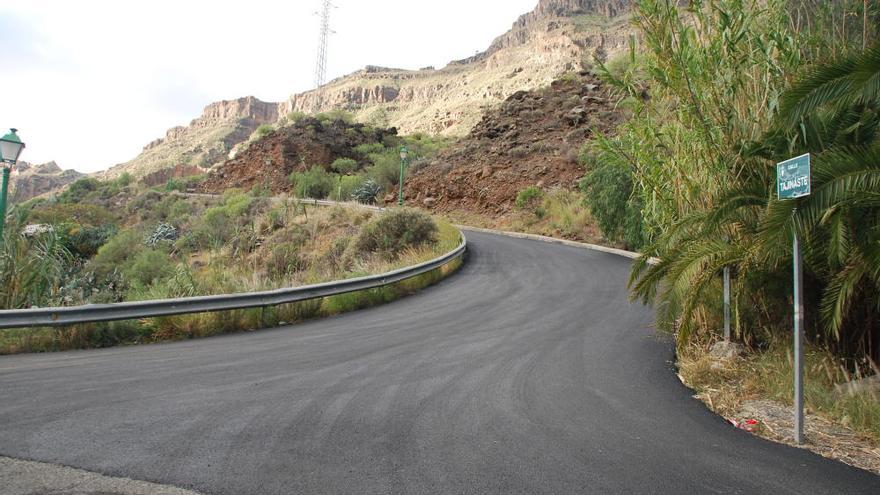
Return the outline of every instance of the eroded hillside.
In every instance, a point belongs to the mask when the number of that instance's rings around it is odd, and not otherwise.
[[[219,193],[231,188],[242,188],[249,189],[255,186],[274,192],[282,192],[291,190],[290,173],[303,172],[315,165],[329,171],[331,163],[340,158],[354,159],[360,169],[369,163],[365,155],[356,151],[359,146],[384,142],[387,138],[396,136],[396,130],[376,128],[356,123],[349,123],[342,120],[320,120],[316,118],[304,118],[291,125],[282,127],[255,141],[237,153],[235,157],[211,172],[201,187],[204,192]]]
[[[577,162],[579,147],[593,135],[612,131],[624,119],[624,113],[615,109],[614,101],[600,81],[584,71],[577,75],[570,75],[554,82],[548,87],[533,91],[521,91],[514,94],[495,110],[488,112],[466,137],[429,160],[414,166],[407,180],[405,191],[408,200],[443,211],[464,210],[492,215],[510,212],[519,191],[527,187],[574,189],[585,171]]]

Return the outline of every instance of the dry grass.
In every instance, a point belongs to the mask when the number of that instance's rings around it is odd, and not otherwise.
[[[678,362],[680,377],[710,409],[730,420],[741,424],[749,419],[758,420],[753,429],[755,434],[772,440],[792,444],[793,415],[792,411],[793,379],[790,353],[785,344],[774,344],[767,351],[751,353],[744,357],[719,361],[709,355],[708,346],[704,344],[691,344],[679,349]],[[827,351],[811,348],[805,352],[806,448],[828,457],[880,474],[880,396],[868,392],[849,394],[836,391],[835,386],[859,377],[860,373],[847,371],[854,365],[836,358]]]
[[[198,258],[202,268],[194,274],[202,291],[213,294],[257,291],[310,284],[382,273],[431,260],[455,249],[460,241],[460,232],[447,221],[438,219],[438,242],[409,248],[394,256],[384,253],[353,253],[350,248],[361,227],[379,213],[340,207],[322,208],[291,210],[284,223],[295,232],[304,232],[308,237],[298,254],[305,260],[306,268],[281,278],[269,276],[266,269],[267,254],[272,248],[270,241],[248,254],[235,254],[228,245],[220,252]],[[212,313],[205,313],[56,328],[14,329],[0,332],[0,354],[62,350],[198,338],[222,333],[242,331],[287,324],[372,306],[394,300],[430,285],[452,273],[461,263],[457,261],[436,270],[387,287],[263,309],[259,308]],[[147,298],[174,297],[158,289]]]
[[[499,216],[489,216],[467,211],[454,211],[446,214],[454,223],[476,227],[541,235],[614,247],[621,247],[604,239],[596,223],[583,203],[582,197],[578,192],[561,189],[554,189],[547,192],[536,206],[525,209],[516,209]]]

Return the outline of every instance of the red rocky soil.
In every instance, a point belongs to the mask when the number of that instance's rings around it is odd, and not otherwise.
[[[510,96],[500,107],[485,114],[468,136],[428,161],[414,164],[407,180],[405,191],[409,200],[438,211],[468,211],[489,215],[500,214],[511,210],[518,191],[530,186],[538,186],[545,189],[556,187],[574,189],[585,171],[576,161],[579,147],[595,133],[612,132],[625,118],[622,112],[615,109],[614,101],[600,81],[592,76],[583,74],[555,81],[550,87],[534,91],[521,91]]]
[[[257,185],[276,193],[290,190],[291,186],[288,177],[294,171],[304,171],[315,165],[328,168],[337,158],[351,158],[359,161],[361,166],[367,165],[366,158],[355,152],[354,148],[362,144],[381,142],[387,137],[396,135],[396,129],[376,129],[359,124],[349,124],[341,120],[333,122],[323,122],[314,118],[305,118],[290,126],[280,128],[261,139],[254,142],[246,149],[239,152],[235,158],[229,160],[211,173],[200,188],[202,192],[220,193],[230,188],[249,189]]]

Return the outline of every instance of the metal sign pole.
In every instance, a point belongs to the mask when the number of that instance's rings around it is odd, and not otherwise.
[[[794,310],[794,399],[794,439],[797,444],[804,444],[804,363],[803,350],[805,334],[803,288],[802,257],[800,242],[794,222],[797,209],[795,206],[792,212],[793,260]],[[777,195],[780,201],[804,197],[811,195],[811,154],[805,154],[777,164]]]
[[[724,339],[729,342],[731,339],[731,325],[730,302],[730,267],[725,265],[723,273],[724,308]]]
[[[801,248],[797,232],[793,232],[793,241],[794,291],[794,407],[794,437],[797,444],[803,444],[804,440],[804,392],[803,388],[804,378],[803,346],[804,338],[803,284]]]

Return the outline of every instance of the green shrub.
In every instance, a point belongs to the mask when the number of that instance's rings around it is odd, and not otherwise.
[[[349,174],[355,171],[358,167],[358,163],[356,160],[349,158],[340,158],[331,163],[331,168],[335,171],[341,174]]]
[[[193,207],[191,203],[184,200],[173,202],[169,207],[167,213],[165,216],[165,220],[175,226],[179,226],[185,223],[193,212]]]
[[[299,247],[293,243],[282,243],[273,247],[267,265],[269,276],[276,279],[285,277],[303,268],[304,263],[299,253]]]
[[[132,175],[128,172],[124,172],[112,182],[116,185],[121,188],[126,187],[133,183],[134,179]]]
[[[36,207],[28,213],[28,223],[41,223],[57,225],[66,223],[95,226],[105,225],[114,221],[113,215],[108,209],[96,205],[83,203],[60,203],[52,205]]]
[[[369,180],[362,176],[337,176],[337,181],[330,197],[334,200],[339,201],[348,201],[354,198],[354,194],[362,185],[365,181]]]
[[[274,208],[266,213],[267,228],[273,232],[283,227],[285,223],[286,217],[285,213],[282,209]]]
[[[224,203],[223,207],[226,211],[230,218],[237,219],[247,214],[253,204],[254,198],[246,193],[227,191],[227,194],[224,194]]]
[[[389,190],[398,184],[400,172],[400,160],[398,152],[393,149],[387,149],[382,153],[374,153],[370,155],[370,159],[373,165],[367,169],[367,175],[377,182],[384,190]]]
[[[254,131],[254,135],[253,140],[257,140],[261,139],[270,134],[274,131],[274,127],[270,124],[262,124]]]
[[[385,151],[385,146],[381,143],[368,143],[366,144],[362,144],[355,147],[354,150],[358,153],[368,158],[370,154],[381,153]]]
[[[128,210],[131,215],[137,214],[141,219],[153,218],[153,215],[156,204],[163,200],[166,196],[160,192],[152,190],[148,190],[141,193],[132,200],[128,205]]]
[[[305,172],[295,172],[289,177],[295,188],[295,193],[299,198],[321,199],[325,199],[333,189],[335,182],[332,175],[319,166],[314,166]]]
[[[116,234],[118,230],[116,226],[112,224],[107,224],[98,227],[84,226],[76,226],[68,231],[62,240],[66,248],[73,254],[85,258],[91,258],[98,252],[99,248],[105,244],[108,240]]]
[[[342,110],[333,110],[316,114],[315,118],[319,120],[324,125],[332,124],[337,121],[341,121],[347,124],[353,124],[355,120],[354,116],[352,113]]]
[[[186,192],[187,187],[185,182],[180,179],[172,177],[173,178],[169,178],[165,185],[164,190],[168,192],[177,191],[182,192]]]
[[[98,180],[92,177],[85,177],[87,178],[82,178],[70,184],[64,192],[62,192],[58,199],[60,203],[77,203],[81,201],[92,192],[96,191],[101,187],[102,183]]]
[[[640,249],[645,241],[640,199],[633,196],[633,176],[628,168],[609,161],[600,159],[587,167],[593,167],[581,181],[579,185],[585,196],[584,202],[596,220],[605,237],[612,241],[624,241],[629,249]]]
[[[515,202],[517,208],[523,209],[532,204],[537,200],[543,198],[544,194],[542,190],[536,186],[530,186],[518,192]]]
[[[145,287],[149,286],[159,279],[173,275],[175,271],[174,266],[166,253],[157,249],[146,249],[138,253],[127,263],[123,273],[125,280],[136,287]]]
[[[355,249],[362,253],[381,252],[387,256],[396,257],[406,248],[430,243],[437,243],[438,228],[431,216],[421,211],[413,209],[396,209],[380,216],[364,226],[355,243]]]
[[[185,234],[177,244],[182,248],[187,250],[210,247],[216,248],[232,239],[239,227],[250,221],[248,214],[254,202],[253,197],[238,190],[228,190],[224,195],[224,201],[222,205],[209,208],[203,214],[201,221],[191,227],[193,234]]]
[[[90,263],[89,266],[98,277],[106,277],[121,267],[129,257],[135,256],[141,251],[145,249],[142,235],[132,230],[126,230],[116,235],[98,249],[97,253]]]
[[[447,147],[453,142],[453,138],[443,137],[437,137],[422,133],[416,133],[404,138],[404,142],[409,151],[409,159],[411,163],[430,156]]]
[[[384,107],[377,107],[370,115],[366,120],[366,123],[373,127],[378,128],[385,128],[389,127],[389,119],[387,111]]]
[[[220,206],[207,209],[202,218],[202,222],[194,228],[195,236],[196,245],[201,248],[210,247],[218,248],[224,243],[230,240],[234,234],[237,224],[236,217],[233,213],[233,209],[226,206]]]
[[[55,232],[49,231],[30,239],[18,234],[23,226],[14,221],[7,225],[0,247],[0,309],[14,309],[30,307],[35,305],[42,306],[55,302],[61,280],[70,263],[70,256]]]
[[[308,117],[306,113],[294,111],[286,115],[283,119],[283,124],[294,124]]]

